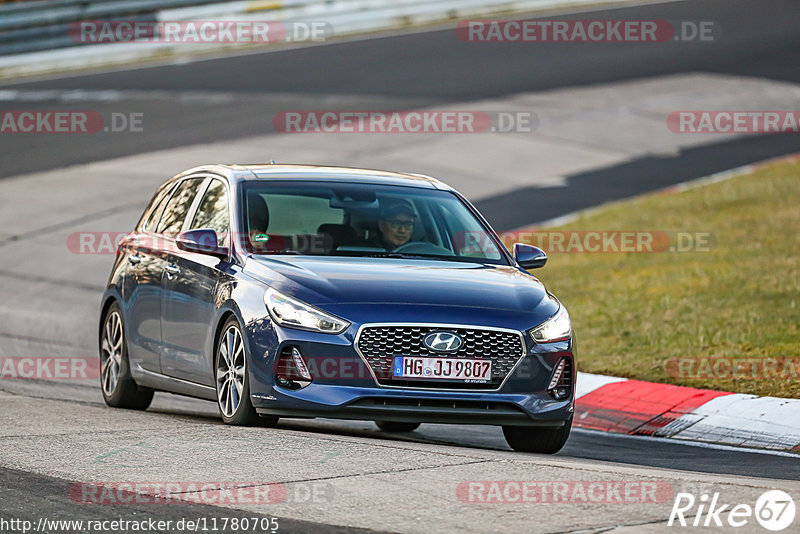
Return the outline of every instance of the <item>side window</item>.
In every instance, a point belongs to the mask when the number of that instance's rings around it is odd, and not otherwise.
[[[192,204],[197,192],[199,185],[204,181],[201,179],[187,179],[180,183],[167,204],[159,223],[157,233],[161,233],[167,236],[175,236],[180,232],[187,214]]]
[[[140,220],[140,224],[137,226],[140,231],[148,231],[155,232],[155,229],[167,198],[169,197],[169,193],[173,190],[175,184],[172,184],[168,187],[164,187],[163,189],[156,193],[148,206],[145,210],[142,216],[144,220]]]
[[[212,180],[198,208],[195,216],[190,226],[190,229],[210,228],[215,230],[223,244],[227,242],[227,236],[230,226],[230,222],[227,190],[224,183],[218,180]]]

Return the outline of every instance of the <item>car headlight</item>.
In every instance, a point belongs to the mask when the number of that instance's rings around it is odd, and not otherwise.
[[[282,326],[324,333],[339,334],[349,327],[350,323],[283,294],[269,287],[264,296],[265,304],[272,319],[277,323]]]
[[[556,314],[540,325],[530,331],[531,336],[535,342],[540,343],[561,341],[569,338],[571,334],[571,320],[565,307],[561,306]]]

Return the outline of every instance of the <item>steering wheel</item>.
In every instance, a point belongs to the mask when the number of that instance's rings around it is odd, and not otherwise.
[[[454,256],[453,252],[445,248],[433,244],[429,242],[421,241],[414,241],[403,244],[392,251],[392,252],[403,253],[441,255]]]

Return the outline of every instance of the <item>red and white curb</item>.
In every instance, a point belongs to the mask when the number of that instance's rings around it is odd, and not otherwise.
[[[578,372],[574,426],[583,428],[635,435],[644,435],[753,448],[800,452],[800,400],[731,393],[582,373]]]

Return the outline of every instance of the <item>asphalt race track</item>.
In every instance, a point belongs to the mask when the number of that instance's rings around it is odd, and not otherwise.
[[[731,94],[746,86],[748,97],[769,94],[799,101],[800,7],[794,0],[699,0],[595,11],[578,17],[715,21],[722,27],[722,38],[712,43],[479,45],[455,40],[452,27],[261,53],[0,85],[0,110],[91,110],[144,114],[147,132],[101,132],[94,135],[2,135],[0,148],[0,356],[43,354],[93,355],[97,304],[111,258],[66,255],[63,236],[76,230],[129,230],[156,184],[215,149],[219,157],[286,158],[343,164],[350,159],[413,170],[424,141],[397,147],[393,139],[363,146],[310,136],[288,140],[273,128],[272,116],[290,109],[393,110],[481,105],[518,110],[520,95],[547,94],[564,102],[580,95],[606,95],[622,84],[635,94],[648,93],[639,84],[682,77],[708,76],[706,88],[729,82]],[[464,480],[658,480],[687,491],[720,492],[730,503],[751,502],[768,489],[800,490],[800,461],[792,455],[575,430],[565,448],[555,457],[511,453],[498,427],[427,425],[412,433],[389,436],[367,422],[282,420],[277,429],[224,427],[213,404],[160,393],[147,413],[107,410],[94,383],[0,380],[0,517],[106,519],[129,516],[171,518],[281,516],[281,532],[582,531],[663,532],[673,501],[637,506],[603,504],[478,506],[457,500],[453,489]],[[582,165],[545,173],[525,182],[526,147],[515,149],[517,160],[502,169],[518,176],[494,189],[472,176],[459,183],[456,171],[470,166],[443,163],[441,177],[465,192],[499,230],[517,228],[578,210],[771,158],[800,152],[800,135],[782,134],[709,138],[670,149],[612,150],[601,143],[623,133],[595,124],[591,140],[569,141],[580,148]],[[290,492],[321,483],[328,497],[317,501],[293,500],[268,506],[213,506],[202,504],[86,506],[66,497],[76,480],[244,480],[281,482]],[[454,143],[436,154],[468,158],[474,149]],[[565,129],[539,139],[543,144],[561,142]],[[439,169],[436,162],[420,165],[424,171]],[[752,525],[736,532],[763,532]],[[602,112],[620,108],[612,101]],[[549,112],[536,108],[546,123]]]
[[[797,35],[797,4],[791,0],[771,0],[766,10],[763,2],[735,0],[703,0],[695,2],[678,2],[591,13],[584,18],[614,18],[717,21],[725,37],[714,43],[584,43],[490,44],[464,43],[453,37],[451,29],[367,40],[356,40],[322,46],[144,69],[137,69],[32,82],[0,85],[1,89],[56,90],[137,91],[146,93],[131,102],[94,103],[91,108],[143,112],[150,122],[147,135],[114,133],[107,143],[97,142],[98,137],[18,136],[4,141],[3,151],[17,156],[0,160],[0,176],[9,176],[113,157],[190,144],[272,133],[272,114],[285,109],[404,109],[497,97],[521,93],[699,71],[800,83],[796,59],[800,54],[800,41]],[[231,96],[217,105],[204,98],[176,107],[169,93],[220,93]],[[4,103],[4,109],[53,109],[52,101]],[[795,140],[783,150],[796,152],[800,144]],[[147,91],[167,92],[147,99]],[[80,101],[65,109],[82,109]]]

